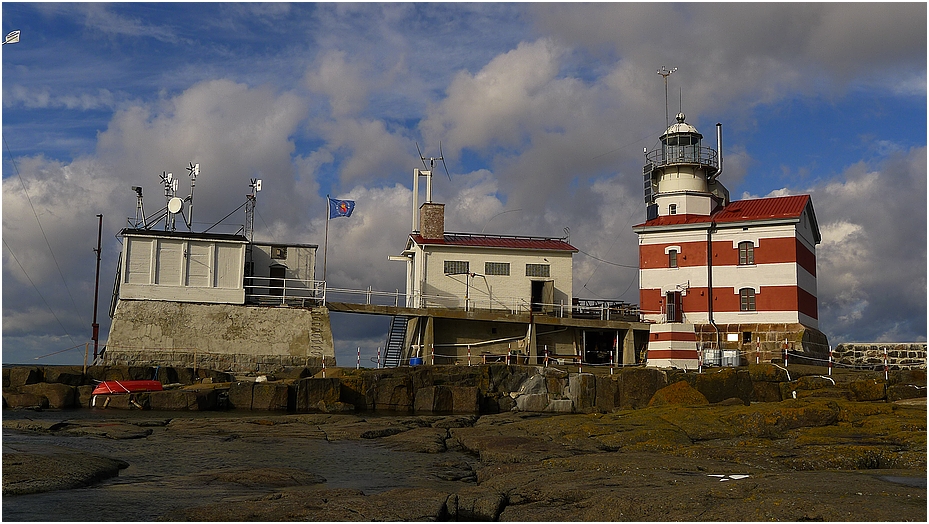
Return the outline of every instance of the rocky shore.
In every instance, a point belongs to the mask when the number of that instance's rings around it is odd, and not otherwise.
[[[882,382],[880,400],[862,400],[876,394],[881,377],[859,376],[836,380],[842,387],[812,375],[787,382],[785,400],[744,402],[729,389],[715,391],[696,373],[656,388],[649,397],[625,395],[609,411],[597,409],[607,400],[585,407],[572,400],[573,413],[519,410],[519,394],[496,396],[498,408],[507,396],[513,407],[506,411],[443,414],[416,412],[419,395],[408,396],[410,408],[388,416],[373,413],[271,412],[241,416],[153,413],[154,417],[129,416],[133,411],[106,410],[106,418],[71,417],[63,410],[60,419],[41,421],[4,416],[4,435],[75,436],[124,443],[120,456],[90,456],[84,451],[3,450],[3,494],[7,495],[82,485],[103,478],[125,466],[146,472],[158,457],[170,453],[222,453],[230,443],[238,443],[240,453],[271,454],[272,449],[297,450],[311,443],[355,442],[427,458],[429,465],[416,471],[424,480],[375,491],[330,486],[320,461],[295,458],[284,465],[237,467],[210,462],[176,479],[192,490],[235,485],[238,494],[175,504],[156,515],[158,519],[176,521],[361,521],[365,520],[554,521],[754,521],[758,520],[871,521],[926,521],[926,398],[890,400]],[[758,380],[741,383],[736,372],[730,379],[732,389],[759,396]],[[351,475],[366,476],[365,464],[345,464]],[[474,400],[486,407],[486,392]],[[50,456],[59,467],[48,467]],[[375,406],[380,394],[370,394]]]

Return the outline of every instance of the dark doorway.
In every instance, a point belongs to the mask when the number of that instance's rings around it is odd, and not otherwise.
[[[531,283],[531,295],[530,299],[531,305],[532,312],[543,312],[550,313],[554,308],[554,282],[550,280],[542,281],[533,280]]]
[[[276,296],[284,296],[284,281],[286,270],[286,266],[278,264],[274,265],[270,266],[269,271],[270,280],[269,281],[269,295]]]
[[[592,364],[610,364],[613,360],[617,331],[603,331],[585,330],[583,338],[584,342],[584,352],[583,354],[584,362]]]

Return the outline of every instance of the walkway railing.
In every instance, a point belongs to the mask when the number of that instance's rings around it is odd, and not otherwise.
[[[562,318],[585,318],[589,319],[639,321],[640,313],[637,305],[622,302],[585,299],[575,299],[574,304],[530,302],[524,298],[500,296],[468,298],[451,295],[421,294],[409,295],[398,290],[390,291],[375,290],[371,287],[359,289],[327,287],[325,281],[264,277],[245,277],[246,304],[257,305],[301,307],[322,306],[329,302],[344,302],[356,304],[471,311],[507,311],[514,314],[531,313]]]
[[[265,277],[245,277],[245,288],[246,304],[255,305],[278,306],[303,307],[324,305],[326,301],[326,287],[324,281]]]
[[[301,307],[323,306],[328,302],[344,302],[358,304],[403,307],[416,307],[466,311],[507,311],[514,314],[531,313],[562,318],[586,318],[600,320],[617,320],[638,321],[640,313],[638,305],[617,301],[582,299],[575,299],[574,304],[530,302],[524,298],[503,296],[468,298],[451,295],[434,295],[422,293],[409,296],[399,290],[382,291],[372,288],[358,289],[327,287],[324,280],[305,280],[293,278],[245,277],[245,303],[253,305]]]

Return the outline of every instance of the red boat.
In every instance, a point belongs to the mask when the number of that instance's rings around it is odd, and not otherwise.
[[[109,394],[125,394],[138,392],[157,391],[162,391],[163,387],[161,382],[156,380],[111,380],[102,382],[93,390],[92,395]]]

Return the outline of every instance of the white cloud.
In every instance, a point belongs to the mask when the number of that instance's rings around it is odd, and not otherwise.
[[[347,62],[345,52],[331,50],[317,58],[317,63],[313,70],[308,71],[305,76],[305,82],[312,91],[327,96],[330,103],[332,116],[336,118],[355,115],[366,107],[370,83],[366,81],[366,68],[360,64]]]
[[[926,340],[926,163],[926,147],[920,147],[907,152],[893,155],[876,165],[857,164],[849,167],[840,179],[815,188],[811,191],[823,239],[818,251],[818,293],[820,300],[820,327],[838,341],[882,341],[893,334],[899,340]]]

